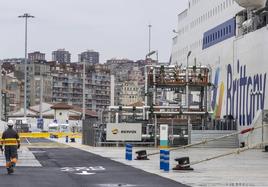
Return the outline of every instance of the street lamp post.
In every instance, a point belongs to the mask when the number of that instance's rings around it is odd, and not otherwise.
[[[185,100],[187,109],[188,111],[189,107],[189,58],[191,54],[191,51],[189,51],[187,57],[186,72],[186,102]]]
[[[27,103],[27,95],[26,97],[27,91],[26,92],[27,88],[27,28],[28,18],[33,18],[35,17],[27,13],[23,14],[25,15],[17,16],[20,18],[24,18],[25,20],[25,51],[24,68],[24,115],[25,119],[27,115],[26,113]]]
[[[44,75],[40,73],[40,101],[39,108],[40,116],[39,116],[41,120],[43,117],[42,112],[43,108],[42,110],[43,98],[43,92],[44,88],[43,90],[44,82],[44,76],[43,78]]]
[[[154,67],[153,72],[153,85],[154,83],[153,90],[153,105],[156,105],[156,91],[157,93],[156,85],[156,71]],[[155,147],[157,147],[157,133],[158,135],[157,128],[157,116],[158,115],[154,114],[154,124],[155,132],[154,137],[155,135],[154,139]],[[146,55],[146,59],[151,56],[151,55],[156,54],[157,62],[158,64],[158,52],[159,51],[155,50],[150,52]],[[148,83],[148,78],[145,77],[146,82],[145,87],[146,92],[148,91],[147,85]],[[145,102],[147,107],[148,98],[147,98],[148,93],[145,94],[147,94],[145,97]],[[145,67],[146,72],[145,76],[149,76],[147,74],[147,70]]]
[[[2,63],[0,60],[0,122],[2,119],[2,108],[3,110],[2,105]]]
[[[148,53],[152,52],[151,51],[151,31],[152,25],[150,24],[148,25],[149,31],[149,52]]]
[[[82,116],[82,120],[85,120],[86,117],[85,113],[86,109],[86,102],[85,95],[86,91],[85,93],[85,88],[86,74],[86,65],[84,60],[83,62],[83,96],[82,103],[83,111],[81,112],[83,112]]]
[[[186,102],[185,100],[186,104],[187,111],[189,111],[189,58],[191,54],[191,51],[189,51],[187,55],[186,73]],[[188,144],[192,143],[191,142],[191,132],[192,128],[190,116],[188,114],[187,118],[188,134]]]

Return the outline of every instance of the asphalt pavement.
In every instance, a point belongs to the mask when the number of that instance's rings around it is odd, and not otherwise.
[[[31,151],[43,167],[17,167],[15,173],[11,175],[7,175],[4,167],[0,167],[0,186],[17,187],[119,187],[117,186],[126,187],[184,187],[184,185],[169,179],[164,178],[157,175],[148,173],[144,171],[123,164],[79,149],[69,147],[65,148],[30,148]]]

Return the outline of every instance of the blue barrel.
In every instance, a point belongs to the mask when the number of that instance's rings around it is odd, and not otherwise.
[[[165,154],[164,150],[160,150],[160,170],[164,169],[164,152]]]
[[[132,150],[133,146],[130,144],[126,144],[126,148],[125,157],[126,160],[132,160]]]
[[[169,165],[170,157],[170,151],[168,150],[164,150],[164,160],[163,164],[164,162],[164,166],[163,170],[168,172],[169,171],[170,163]]]

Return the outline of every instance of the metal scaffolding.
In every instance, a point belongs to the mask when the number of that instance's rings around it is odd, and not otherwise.
[[[151,116],[154,122],[155,126],[155,145],[157,145],[157,127],[158,120],[167,116],[171,117],[172,119],[180,117],[182,120],[185,115],[187,119],[188,135],[188,144],[191,143],[192,120],[197,122],[199,118],[201,123],[203,127],[205,124],[205,118],[208,116],[210,108],[209,107],[210,100],[209,87],[213,85],[210,82],[210,75],[211,71],[208,67],[204,66],[189,66],[185,67],[173,66],[155,65],[153,66],[146,66],[145,70],[148,77],[145,77],[146,81],[145,90],[149,91],[145,93],[145,107],[150,106]],[[159,95],[159,89],[163,97],[163,92],[171,92],[176,98],[174,98],[181,101],[178,102],[176,107],[172,106],[167,102],[161,101],[161,98],[157,98],[157,95]],[[148,103],[148,99],[149,95],[153,97],[151,103]],[[168,106],[160,106],[164,104]],[[185,98],[183,103],[183,98]]]
[[[206,120],[211,113],[209,105],[210,99],[209,89],[212,85],[210,82],[211,72],[210,68],[203,66],[192,66],[184,67],[159,65],[149,65],[144,68],[145,81],[144,92],[145,90],[144,106],[137,107],[129,106],[109,106],[109,115],[113,114],[114,122],[120,122],[120,118],[123,116],[133,116],[133,120],[141,120],[146,121],[147,125],[151,127],[153,126],[153,134],[155,147],[158,145],[159,132],[158,131],[158,123],[164,123],[168,121],[172,121],[172,137],[178,137],[173,134],[173,129],[174,121],[184,124],[188,129],[188,143],[191,143],[191,138],[190,136],[192,128],[192,124],[198,124],[202,127],[206,125]],[[169,99],[167,97],[167,93],[171,94],[176,103],[171,104]],[[110,123],[112,118],[110,117]]]

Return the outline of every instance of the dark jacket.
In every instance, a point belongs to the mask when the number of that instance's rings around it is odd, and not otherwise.
[[[12,145],[11,146],[17,145],[20,146],[20,141],[18,133],[12,128],[9,127],[8,129],[4,131],[2,135],[1,146],[3,145],[6,146]]]
[[[2,135],[2,139],[6,139],[11,138],[19,139],[19,136],[17,132],[12,128],[8,128],[7,131],[6,129]]]

